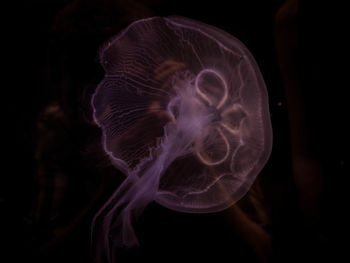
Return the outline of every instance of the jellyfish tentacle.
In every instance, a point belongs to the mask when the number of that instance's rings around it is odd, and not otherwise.
[[[118,231],[113,235],[112,243],[109,235],[103,235],[101,244],[104,248],[104,251],[108,252],[107,256],[107,262],[111,262],[114,257],[114,249],[110,248],[133,247],[137,247],[139,243],[132,225],[132,222],[137,219],[147,205],[153,201],[157,192],[159,183],[159,179],[164,170],[165,162],[163,157],[155,161],[149,160],[150,164],[149,168],[143,170],[140,176],[135,173],[131,173],[127,179],[121,184],[107,204],[102,211],[94,217],[103,216],[102,227],[102,233],[109,233],[114,230]],[[107,210],[106,214],[102,215],[106,210]],[[135,179],[129,179],[129,177]],[[95,224],[96,219],[94,219]]]
[[[177,97],[173,99],[169,102],[169,103],[167,107],[167,112],[171,121],[171,122],[175,123],[177,118],[178,113],[174,112],[178,109],[176,109],[176,104],[179,102],[180,98],[181,97]]]
[[[102,216],[103,212],[107,210],[109,206],[118,200],[124,194],[125,188],[131,187],[129,186],[133,184],[137,181],[135,180],[137,180],[135,176],[129,175],[126,179],[118,188],[112,195],[103,205],[94,216],[92,220],[91,227],[91,243],[92,241],[95,230],[96,222],[99,217]]]

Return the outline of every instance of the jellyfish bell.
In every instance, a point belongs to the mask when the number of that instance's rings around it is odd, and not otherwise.
[[[123,245],[130,246],[137,244],[137,239],[131,225],[131,217],[139,214],[146,205],[154,200],[166,207],[178,211],[194,213],[215,212],[226,208],[238,201],[250,188],[256,177],[267,161],[272,148],[272,134],[269,114],[267,90],[256,62],[245,46],[237,39],[225,32],[212,26],[191,19],[180,17],[154,17],[134,22],[101,48],[100,55],[101,63],[105,71],[105,76],[92,97],[95,123],[102,129],[104,148],[114,165],[125,172],[127,176],[123,183],[97,214],[95,218],[103,217],[104,232],[116,229],[115,246]],[[109,248],[109,238],[104,238],[105,250]]]

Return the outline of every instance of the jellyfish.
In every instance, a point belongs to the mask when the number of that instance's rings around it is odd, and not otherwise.
[[[122,247],[138,247],[138,241],[132,224],[140,215],[147,205],[154,201],[165,207],[179,212],[196,213],[206,213],[215,212],[228,208],[244,196],[267,161],[271,152],[272,144],[272,132],[269,112],[267,91],[261,74],[256,62],[248,50],[238,39],[215,27],[188,18],[171,16],[172,17],[154,17],[136,21],[107,42],[100,50],[100,62],[105,72],[104,77],[96,89],[91,100],[94,121],[102,129],[102,144],[113,165],[127,175],[124,181],[97,213],[92,221],[92,232],[97,232],[98,239],[97,244],[109,262],[114,260],[114,249]],[[97,221],[101,221],[99,231],[95,230]]]

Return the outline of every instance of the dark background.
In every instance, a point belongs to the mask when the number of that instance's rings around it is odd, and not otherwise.
[[[267,219],[259,221],[250,210],[249,194],[237,204],[243,215],[230,209],[217,213],[200,215],[184,214],[171,211],[154,203],[148,207],[135,226],[141,245],[139,249],[121,252],[118,261],[147,260],[163,261],[212,259],[216,262],[232,261],[257,262],[309,262],[338,261],[346,255],[346,244],[342,237],[347,225],[344,211],[348,209],[346,179],[349,175],[347,88],[343,38],[345,21],[341,6],[322,5],[316,1],[301,4],[294,10],[288,7],[276,17],[277,12],[285,1],[214,1],[209,2],[144,0],[140,1],[71,1],[54,0],[19,2],[3,9],[5,33],[3,55],[7,64],[4,76],[2,101],[5,108],[3,119],[5,164],[0,177],[0,235],[4,244],[1,262],[92,262],[90,251],[90,225],[93,215],[123,179],[123,175],[110,165],[100,148],[100,131],[92,124],[89,100],[92,92],[104,75],[97,59],[97,47],[135,19],[151,16],[182,15],[214,25],[227,31],[238,38],[246,45],[258,62],[268,90],[274,137],[273,151],[270,159],[256,183],[262,197],[261,205],[253,211],[263,211]]]

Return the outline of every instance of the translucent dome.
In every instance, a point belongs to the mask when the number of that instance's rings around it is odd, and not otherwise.
[[[92,105],[94,109],[94,120],[102,128],[104,148],[115,166],[125,172],[127,178],[114,195],[101,210],[97,216],[107,209],[106,220],[113,227],[112,214],[123,206],[121,214],[123,223],[135,211],[141,210],[150,202],[154,200],[166,207],[174,210],[193,213],[214,212],[224,209],[236,202],[248,191],[257,175],[265,164],[270,154],[272,146],[272,134],[269,114],[267,90],[256,62],[245,46],[237,39],[222,30],[197,21],[181,17],[155,17],[135,22],[105,44],[100,51],[100,59],[106,75],[92,96]],[[119,242],[126,245],[135,243],[133,231],[129,229],[123,233]]]

